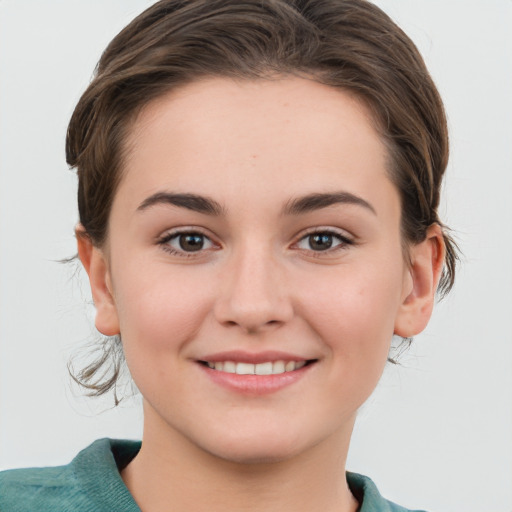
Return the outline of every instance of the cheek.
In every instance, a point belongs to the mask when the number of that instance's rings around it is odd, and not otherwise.
[[[402,273],[401,266],[396,264],[387,266],[367,264],[368,265],[355,265],[345,268],[336,269],[330,276],[316,281],[311,293],[302,295],[303,315],[307,315],[309,325],[316,331],[317,337],[323,341],[334,358],[351,368],[380,368],[385,364],[394,330],[395,319],[400,305]]]
[[[196,335],[211,307],[211,294],[205,286],[199,288],[196,282],[188,282],[165,268],[153,273],[147,272],[136,274],[117,276],[117,282],[122,283],[122,289],[116,289],[116,304],[119,316],[121,333],[127,359],[129,359],[132,352],[136,352],[137,357],[158,358],[161,352],[169,349],[178,350]]]

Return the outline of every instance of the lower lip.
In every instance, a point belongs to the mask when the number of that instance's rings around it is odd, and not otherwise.
[[[316,363],[311,363],[301,368],[290,372],[273,375],[241,375],[212,369],[202,364],[199,364],[202,369],[216,384],[235,392],[250,395],[262,395],[274,393],[297,382],[305,376]]]

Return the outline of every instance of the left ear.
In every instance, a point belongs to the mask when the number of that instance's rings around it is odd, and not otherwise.
[[[410,264],[407,279],[404,279],[404,288],[402,302],[395,321],[394,334],[404,338],[409,338],[420,333],[426,326],[431,316],[437,288],[442,271],[445,257],[445,245],[441,226],[434,224],[428,228],[426,237],[424,241],[414,245],[410,248],[409,255]]]

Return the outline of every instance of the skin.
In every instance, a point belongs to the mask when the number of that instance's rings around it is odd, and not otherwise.
[[[239,82],[218,78],[193,83],[156,100],[141,112],[129,135],[124,173],[111,210],[108,240],[103,248],[94,247],[86,236],[79,236],[79,254],[89,275],[97,312],[96,327],[107,336],[121,333],[128,367],[144,399],[144,432],[142,450],[121,475],[143,511],[190,510],[191,502],[198,510],[294,510],[356,511],[358,505],[345,483],[345,460],[357,411],[375,388],[386,362],[392,335],[413,336],[427,326],[444,257],[441,228],[432,225],[424,242],[409,248],[410,264],[404,257],[400,234],[400,199],[386,169],[387,154],[366,107],[353,96],[310,80],[285,77],[281,79]],[[252,354],[277,349],[315,361],[300,379],[272,394],[242,394],[214,383],[199,361],[207,355],[234,349]],[[150,197],[160,193],[196,194],[213,199],[222,211],[215,216],[160,201],[141,207]],[[344,201],[302,212],[284,212],[293,200],[309,195],[344,192],[365,202]],[[175,231],[204,235],[202,250],[185,252]],[[331,248],[312,246],[311,233],[324,233]]]

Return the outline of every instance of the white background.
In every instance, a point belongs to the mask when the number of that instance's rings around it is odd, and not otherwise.
[[[403,368],[388,367],[379,387],[360,414],[347,467],[373,477],[384,495],[406,506],[441,512],[512,512],[512,1],[504,0],[383,0],[378,2],[418,44],[444,98],[451,128],[452,152],[441,212],[446,222],[454,228],[465,256],[453,294],[437,306],[432,322],[403,361]],[[83,399],[72,386],[65,367],[70,355],[94,336],[88,286],[82,274],[74,275],[74,265],[62,265],[54,261],[75,254],[73,228],[77,220],[75,175],[65,165],[64,144],[66,126],[74,106],[90,78],[94,66],[107,42],[136,14],[152,2],[146,0],[0,0],[0,468],[67,463],[77,451],[99,436],[140,438],[141,414],[137,398],[114,410],[110,400]]]

